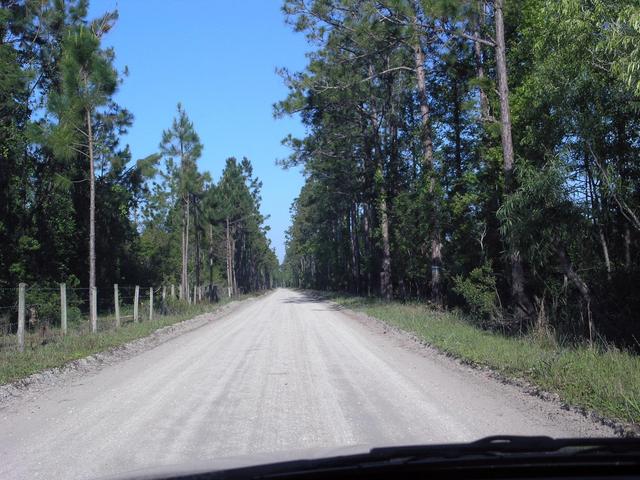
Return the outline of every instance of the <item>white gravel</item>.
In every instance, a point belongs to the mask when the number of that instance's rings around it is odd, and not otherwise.
[[[380,324],[342,313],[333,305],[284,288],[265,297],[238,305],[224,316],[138,354],[102,367],[97,371],[68,377],[51,387],[6,401],[0,408],[0,478],[93,478],[141,468],[195,462],[230,456],[356,445],[382,445],[465,441],[496,434],[515,434],[563,436],[612,436],[614,431],[558,406],[523,393],[519,388],[501,383],[419,346],[406,337],[383,329]]]

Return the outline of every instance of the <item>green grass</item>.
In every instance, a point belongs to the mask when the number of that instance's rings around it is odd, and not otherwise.
[[[640,424],[640,357],[630,353],[613,348],[581,346],[562,346],[549,335],[530,335],[522,337],[510,337],[477,328],[457,313],[433,311],[424,305],[413,303],[383,303],[379,301],[355,297],[334,297],[333,301],[345,307],[362,312],[415,335],[442,351],[474,364],[489,367],[507,376],[524,379],[537,385],[544,390],[557,393],[568,404],[592,410],[603,416],[625,422]]]
[[[192,318],[196,315],[213,311],[232,300],[225,297],[219,303],[184,306],[179,313],[165,316],[155,315],[153,321],[142,321],[138,323],[128,322],[118,329],[112,328],[101,329],[97,334],[83,333],[88,329],[84,328],[70,328],[70,334],[65,337],[56,335],[52,337],[52,341],[45,345],[33,344],[27,339],[24,352],[19,352],[14,349],[8,349],[0,352],[0,385],[8,383],[47,369],[62,366],[68,362],[110,349],[149,335],[158,329],[167,326]],[[99,317],[99,325],[109,325],[114,320],[110,317]],[[250,295],[245,295],[235,299],[246,298]]]

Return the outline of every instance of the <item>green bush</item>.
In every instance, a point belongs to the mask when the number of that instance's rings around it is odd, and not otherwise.
[[[27,287],[25,295],[25,300],[27,311],[27,321],[30,320],[32,312],[35,314],[34,321],[40,324],[45,323],[54,326],[59,326],[61,317],[60,298],[59,284],[52,282],[35,283]],[[81,313],[80,306],[82,302],[74,288],[69,288],[75,285],[73,278],[67,284],[67,318],[69,323],[79,322],[81,318]]]
[[[499,297],[497,292],[495,276],[490,265],[486,263],[481,266],[471,271],[468,277],[457,276],[453,278],[454,284],[453,291],[463,297],[467,305],[470,315],[474,320],[484,326],[498,325],[502,323],[502,316]]]

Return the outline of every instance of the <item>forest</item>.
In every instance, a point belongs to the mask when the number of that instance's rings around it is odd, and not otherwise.
[[[275,106],[275,116],[299,115],[307,129],[304,137],[284,139],[292,154],[280,162],[284,168],[301,167],[306,181],[293,206],[283,271],[289,286],[345,292],[388,299],[428,301],[434,308],[458,308],[481,327],[516,334],[540,327],[570,341],[603,341],[638,350],[640,329],[636,314],[640,305],[640,161],[640,5],[634,0],[286,0],[282,10],[292,29],[306,36],[311,49],[305,71],[279,70],[290,93]]]
[[[114,285],[179,285],[179,296],[184,299],[194,286],[218,285],[221,294],[229,295],[269,288],[278,274],[278,261],[266,235],[266,219],[260,212],[262,182],[254,176],[250,160],[227,159],[218,182],[197,167],[205,149],[184,107],[178,103],[175,119],[167,118],[167,130],[158,133],[158,149],[145,158],[135,159],[122,139],[135,120],[131,112],[114,100],[128,73],[115,68],[116,51],[105,46],[105,37],[117,22],[117,12],[108,12],[97,19],[88,19],[88,0],[1,0],[0,5],[0,297],[14,295],[19,281],[38,288],[56,287],[61,281],[72,287],[110,291]]]

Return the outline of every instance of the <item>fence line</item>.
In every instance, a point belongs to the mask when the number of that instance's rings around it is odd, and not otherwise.
[[[71,335],[87,335],[110,329],[117,329],[129,322],[137,323],[155,320],[162,316],[180,311],[182,305],[218,301],[217,285],[193,286],[191,292],[182,302],[177,298],[175,284],[143,287],[139,285],[121,286],[114,283],[112,295],[107,289],[102,289],[103,295],[97,288],[71,287],[64,283],[57,284],[55,287],[20,284],[16,288],[0,287],[0,353],[21,352],[27,347],[34,348]]]

